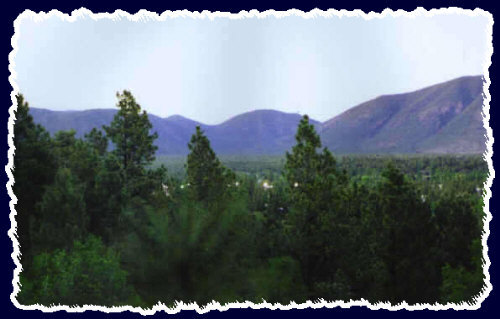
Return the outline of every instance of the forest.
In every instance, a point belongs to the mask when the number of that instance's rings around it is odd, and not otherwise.
[[[483,192],[488,170],[481,155],[393,155],[334,156],[322,143],[308,117],[304,115],[297,129],[295,146],[281,157],[263,157],[251,159],[243,157],[218,158],[200,127],[193,132],[186,158],[155,157],[155,135],[147,115],[128,90],[117,94],[118,111],[110,125],[91,131],[82,138],[76,138],[75,131],[60,131],[52,136],[30,116],[28,102],[18,94],[14,136],[14,187],[17,230],[22,268],[18,298],[21,304],[103,305],[108,306],[130,305],[147,308],[161,302],[171,307],[176,301],[196,302],[201,306],[214,300],[222,303],[242,301],[281,303],[323,299],[327,301],[364,299],[371,302],[410,303],[448,303],[471,302],[482,291],[484,278],[482,266]]]

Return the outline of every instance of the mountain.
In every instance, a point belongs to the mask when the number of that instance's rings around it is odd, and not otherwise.
[[[153,126],[153,131],[158,132],[157,146],[159,155],[184,155],[188,153],[187,145],[197,125],[201,126],[210,140],[213,148],[219,154],[239,154],[244,155],[261,154],[272,154],[277,155],[282,154],[293,146],[296,129],[301,118],[300,114],[293,114],[270,110],[257,110],[236,116],[218,125],[207,125],[176,115],[165,118],[147,114]],[[46,109],[30,108],[30,112],[36,122],[42,125],[53,135],[56,131],[75,129],[78,137],[82,137],[95,127],[100,128],[104,125],[109,125],[117,111],[113,109],[100,109],[81,111],[51,111]],[[319,129],[320,125],[318,121],[310,120]]]
[[[158,138],[155,144],[159,147],[157,153],[163,155],[184,155],[188,153],[187,145],[197,125],[204,127],[206,127],[200,123],[178,115],[171,116],[171,117],[164,118],[148,115],[153,127],[153,131],[158,132]]]
[[[405,94],[384,95],[356,106],[337,116],[323,123],[311,120],[321,137],[323,144],[335,153],[482,153],[485,148],[485,132],[482,121],[482,89],[483,81],[479,75],[460,78]],[[201,126],[210,140],[213,148],[218,154],[259,155],[282,155],[295,144],[294,136],[302,115],[271,110],[258,110],[238,115],[218,125],[206,125],[177,115],[164,118],[149,114],[149,118],[159,136],[156,142],[159,155],[185,155],[188,151],[187,145],[197,125]],[[52,134],[60,130],[75,129],[79,138],[95,127],[99,128],[110,123],[117,111],[116,109],[97,109],[82,111],[53,111],[31,107],[30,111],[36,122],[44,126]]]
[[[209,127],[205,127],[206,134],[210,141],[215,151],[220,154],[237,154],[282,155],[295,144],[295,134],[301,118],[299,114],[286,113],[273,110],[258,110],[239,115],[230,119],[219,125]],[[320,126],[319,121],[311,120],[314,125]]]
[[[69,130],[73,129],[76,130],[77,136],[81,137],[86,133],[90,132],[95,127],[100,129],[102,125],[109,124],[112,120],[118,109],[96,109],[81,111],[54,111],[30,107],[30,113],[33,117],[35,122],[40,124],[46,128],[49,133],[54,134],[58,131],[63,130]]]
[[[382,96],[354,107],[322,124],[321,134],[322,140],[327,147],[336,153],[482,153],[485,149],[485,130],[482,125],[482,90],[483,82],[481,76],[471,76],[460,78],[409,93]]]

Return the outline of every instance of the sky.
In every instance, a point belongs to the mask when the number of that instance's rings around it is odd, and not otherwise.
[[[140,21],[80,18],[71,23],[56,16],[47,19],[35,19],[25,16],[20,20],[17,42],[17,51],[13,59],[14,79],[30,106],[58,110],[78,110],[115,107],[117,91],[130,90],[142,108],[149,113],[164,117],[179,115],[208,124],[217,124],[239,114],[258,109],[272,109],[293,113],[307,114],[313,119],[325,121],[356,105],[381,95],[408,92],[466,75],[481,75],[489,62],[488,45],[489,19],[484,16],[473,17],[463,14],[438,14],[431,17],[421,15],[413,18],[389,16],[367,20],[360,17],[318,17],[307,19],[300,16],[234,19],[222,18],[169,18],[164,21],[148,20]]]

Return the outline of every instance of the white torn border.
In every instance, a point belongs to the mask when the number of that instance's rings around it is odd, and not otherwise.
[[[28,9],[20,14],[14,22],[14,34],[11,40],[13,49],[9,55],[9,81],[13,88],[11,95],[12,105],[9,110],[8,131],[8,163],[5,168],[8,176],[7,189],[11,198],[10,205],[10,215],[11,227],[8,234],[13,242],[13,252],[11,256],[15,264],[13,283],[13,291],[10,296],[12,303],[18,308],[24,310],[40,310],[44,312],[53,312],[63,310],[69,312],[82,312],[87,310],[102,311],[108,313],[128,311],[139,313],[143,315],[152,315],[159,311],[164,311],[169,314],[174,314],[184,310],[194,310],[201,314],[214,310],[223,311],[233,308],[274,309],[284,310],[312,308],[349,308],[353,306],[364,306],[372,310],[384,309],[391,310],[421,310],[425,309],[436,310],[452,309],[457,310],[477,310],[492,291],[489,272],[490,262],[488,255],[487,240],[490,234],[489,225],[492,218],[489,208],[489,202],[492,195],[490,190],[495,174],[492,161],[493,147],[492,129],[489,125],[490,116],[489,112],[491,97],[489,93],[490,80],[488,70],[491,64],[491,59],[493,52],[493,17],[491,13],[481,9],[444,8],[427,10],[420,7],[411,12],[400,10],[385,9],[380,13],[371,12],[367,13],[361,10],[348,11],[330,9],[326,11],[316,9],[306,12],[295,9],[281,12],[272,10],[261,12],[256,10],[244,11],[234,14],[227,12],[191,12],[186,10],[178,11],[165,11],[160,15],[142,9],[133,15],[121,10],[117,10],[113,13],[94,13],[88,9],[82,8],[74,11],[69,15],[53,9],[48,13],[42,12],[36,13]],[[151,308],[145,309],[131,306],[109,307],[90,305],[75,307],[60,305],[48,307],[41,305],[21,305],[16,298],[20,290],[20,284],[19,275],[21,271],[19,243],[16,237],[17,224],[15,220],[16,213],[15,206],[17,199],[13,192],[14,177],[12,173],[13,166],[14,146],[13,142],[15,113],[17,109],[16,95],[20,92],[15,81],[16,77],[14,58],[18,49],[17,44],[20,22],[24,18],[28,17],[36,21],[42,21],[51,17],[58,17],[64,21],[73,22],[80,18],[89,17],[95,20],[104,19],[118,20],[124,18],[133,21],[145,21],[149,20],[164,21],[170,18],[185,17],[199,19],[227,18],[231,19],[256,18],[298,16],[308,19],[318,17],[361,17],[367,20],[389,16],[394,17],[405,17],[412,18],[418,16],[432,17],[439,14],[460,14],[473,17],[484,16],[488,18],[489,22],[486,32],[489,41],[483,73],[484,79],[483,92],[484,96],[483,107],[483,125],[486,130],[486,150],[483,156],[487,163],[490,174],[484,184],[484,227],[482,236],[484,285],[480,294],[473,299],[474,303],[421,304],[409,305],[405,302],[395,305],[388,302],[381,302],[372,304],[366,300],[352,300],[348,302],[341,301],[329,302],[323,299],[298,304],[292,301],[289,305],[273,304],[264,301],[258,304],[250,302],[233,302],[222,305],[218,302],[214,301],[202,307],[195,303],[176,302],[175,307],[168,307],[160,302]]]

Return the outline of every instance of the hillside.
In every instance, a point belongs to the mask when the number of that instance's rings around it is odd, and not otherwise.
[[[239,115],[230,119],[219,125],[209,127],[205,127],[206,133],[215,151],[220,154],[255,154],[260,155],[264,154],[273,155],[277,155],[282,154],[291,148],[295,142],[295,135],[298,124],[301,118],[299,114],[284,113],[272,110],[258,110]],[[319,122],[312,120],[312,124],[320,125]]]
[[[482,153],[485,148],[485,132],[482,121],[482,80],[479,75],[460,78],[409,93],[393,95],[385,95],[358,105],[323,123],[311,120],[320,134],[324,145],[336,153]],[[150,120],[159,136],[157,143],[159,155],[185,155],[188,151],[187,144],[197,125],[201,125],[217,153],[227,155],[274,155],[283,154],[295,144],[294,137],[301,115],[272,110],[257,110],[238,115],[218,125],[206,125],[177,115],[164,118],[149,114]],[[94,127],[99,128],[110,123],[117,110],[111,109],[98,109],[82,111],[52,111],[44,109],[32,108],[31,112],[36,122],[42,124],[52,134],[60,130],[76,129],[78,136],[82,136]]]
[[[177,115],[163,118],[148,114],[150,120],[153,126],[153,130],[159,134],[156,143],[159,155],[184,155],[188,153],[187,145],[197,125],[201,126],[210,140],[215,151],[220,154],[271,154],[275,155],[282,154],[294,145],[294,137],[297,126],[301,118],[299,114],[284,113],[272,110],[258,110],[236,116],[218,125],[206,125]],[[112,120],[116,110],[110,109],[103,109],[80,111],[52,111],[44,109],[31,108],[30,111],[36,122],[44,126],[52,134],[60,130],[66,130],[75,129],[79,138],[95,127],[100,128],[104,125],[108,125]],[[312,121],[320,130],[320,123],[313,120]]]
[[[382,96],[354,107],[327,122],[323,123],[321,133],[324,144],[335,152],[344,153],[482,153],[485,147],[484,129],[482,125],[482,80],[480,76],[463,77],[413,92],[404,94]]]

